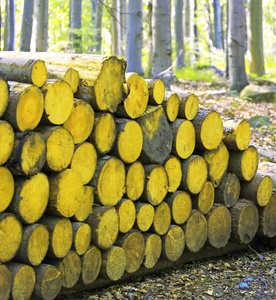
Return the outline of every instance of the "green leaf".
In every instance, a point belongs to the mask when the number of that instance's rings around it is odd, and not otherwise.
[[[264,116],[258,116],[260,115],[252,117],[248,121],[249,123],[252,128],[257,128],[263,126],[268,126],[272,125],[272,123],[268,117]]]

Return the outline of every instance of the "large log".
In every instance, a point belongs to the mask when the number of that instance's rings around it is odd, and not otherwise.
[[[170,155],[163,164],[165,168],[168,178],[168,192],[170,192],[174,193],[179,187],[181,182],[182,176],[182,172],[181,163],[180,159],[176,156],[172,155]]]
[[[28,84],[16,84],[10,92],[8,105],[2,118],[8,122],[13,126],[14,130],[19,131],[32,130],[37,127],[42,117],[44,109],[44,97],[41,91],[37,86]]]
[[[154,216],[154,207],[150,204],[149,203],[135,202],[136,212],[136,220],[134,226],[136,228],[143,232],[144,232],[148,231],[151,226],[153,222]]]
[[[162,104],[163,100],[165,96],[165,86],[161,79],[146,79],[145,81],[147,85],[149,97],[149,104],[154,105],[158,105]]]
[[[102,262],[100,272],[100,276],[104,278],[107,278],[113,281],[116,281],[120,279],[124,273],[126,265],[126,255],[124,249],[121,247],[116,246],[112,246],[111,248],[102,251]]]
[[[119,218],[119,230],[121,233],[125,233],[132,229],[132,228],[134,225],[136,218],[136,209],[133,201],[132,200],[123,198],[120,201],[115,207],[118,212]]]
[[[20,58],[19,56],[15,55],[11,52],[1,52],[0,65],[1,73],[4,74],[6,80],[11,81],[17,81],[26,83],[30,83],[36,85],[40,88],[45,83],[47,76],[47,70],[44,61],[40,59],[36,59],[32,56],[27,56],[24,58]],[[13,58],[8,58],[10,53]],[[29,58],[32,57],[32,59]]]
[[[0,212],[1,212],[5,211],[10,204],[12,200],[14,192],[14,179],[11,173],[8,169],[4,167],[0,167],[0,179],[1,177],[0,186],[0,200],[1,198],[0,205]]]
[[[10,270],[9,270],[5,264],[0,264],[0,299],[3,300],[8,300],[9,298],[11,288],[12,284],[12,279]]]
[[[37,130],[42,136],[46,144],[47,151],[46,152],[46,162],[44,166],[44,170],[52,172],[60,172],[67,168],[71,162],[74,151],[74,142],[73,138],[71,134],[68,130],[61,126],[40,126],[35,129]]]
[[[257,234],[263,237],[272,238],[276,236],[276,194],[274,194],[266,206],[259,208],[259,226]]]
[[[88,224],[81,222],[72,222],[73,235],[73,239],[72,250],[75,250],[77,254],[81,256],[82,255],[87,251],[90,245],[91,239],[91,228]]]
[[[11,292],[10,294],[12,299],[17,300],[22,299],[26,299],[26,300],[30,299],[34,289],[36,280],[35,273],[34,269],[30,266],[29,265],[12,262],[8,262],[7,266],[11,272],[12,278],[12,285]]]
[[[164,201],[158,205],[154,207],[154,216],[152,225],[150,229],[150,231],[157,234],[161,236],[165,234],[166,234],[169,229],[171,222],[171,210],[168,204]]]
[[[236,174],[237,177],[241,180],[245,181],[249,181],[253,178],[257,171],[259,158],[257,150],[253,145],[250,145],[246,150],[242,151],[231,151],[230,154],[228,168],[228,172]]]
[[[22,226],[18,219],[12,214],[10,213],[1,213],[0,216],[1,239],[0,248],[0,262],[2,263],[10,261],[16,254],[20,246],[22,239]]]
[[[196,138],[195,131],[194,127],[191,121],[177,118],[170,126],[173,136],[172,150],[172,154],[179,156],[182,159],[186,159],[191,156],[194,151],[196,142]]]
[[[83,143],[76,145],[75,144],[75,148],[73,156],[71,161],[70,168],[76,171],[80,176],[83,183],[84,184],[88,184],[91,180],[93,177],[97,164],[97,152],[95,148],[91,143],[87,142],[83,142]]]
[[[215,196],[215,192],[213,184],[210,181],[206,181],[206,182],[203,188],[200,192],[199,194],[193,195],[192,196],[192,207],[195,209],[199,210],[201,213],[205,215],[206,214],[210,211],[214,203]]]
[[[198,112],[198,103],[199,101],[197,96],[188,92],[178,92],[179,100],[179,109],[178,116],[179,118],[183,118],[191,121],[192,120],[195,118]]]
[[[33,294],[32,296],[34,299],[53,300],[57,297],[61,290],[62,286],[62,274],[55,266],[48,264],[43,263],[38,266],[34,268],[36,277],[36,281]]]
[[[15,261],[34,266],[41,264],[47,253],[49,245],[49,233],[46,227],[42,224],[34,223],[36,224],[28,225],[23,227],[23,232],[22,241],[20,245],[19,249],[14,259]]]
[[[7,107],[9,100],[9,87],[7,82],[1,75],[0,77],[0,117],[2,117]]]
[[[72,90],[70,86],[66,81],[57,79],[58,80],[48,80],[45,84],[41,89],[44,96],[45,102],[44,114],[43,114],[41,122],[47,124],[62,125],[69,117],[71,113],[73,106],[73,94]]]
[[[219,145],[223,137],[223,123],[221,117],[218,113],[212,110],[200,107],[195,117],[192,121],[196,132],[196,145],[197,149],[210,150],[216,149]]]
[[[175,92],[169,91],[165,91],[165,95],[164,99],[162,103],[163,108],[166,114],[167,118],[169,122],[174,122],[178,115],[180,103],[180,100],[178,94]]]
[[[98,206],[94,207],[92,213],[88,217],[86,221],[90,226],[92,231],[91,237],[92,243],[101,249],[107,249],[111,247],[114,243],[119,233],[119,216],[117,210],[112,206]]]
[[[12,152],[14,144],[14,131],[11,125],[7,122],[6,121],[0,120],[0,166],[4,164],[9,158]]]
[[[75,145],[84,142],[90,135],[92,131],[94,124],[94,112],[91,106],[87,103],[79,99],[74,99],[73,107],[69,116],[63,125],[65,128],[69,130],[73,137]]]
[[[8,167],[12,173],[16,175],[31,176],[39,173],[42,169],[46,161],[46,145],[44,140],[41,134],[37,132],[27,131],[22,133],[18,132],[15,133],[15,140],[13,150],[8,161]]]
[[[50,237],[49,248],[47,253],[47,257],[62,258],[66,256],[69,252],[71,248],[73,241],[73,232],[72,225],[69,219],[61,217],[50,216],[45,214],[39,221],[40,224],[44,225],[47,229],[49,233]]]
[[[222,117],[223,125],[223,141],[229,150],[245,150],[248,146],[250,141],[251,135],[251,131],[249,122],[247,120],[240,118],[232,118]]]
[[[126,194],[129,199],[135,201],[140,198],[144,190],[145,182],[145,172],[144,167],[140,161],[137,161],[132,164],[126,166]]]
[[[193,154],[187,159],[182,161],[182,179],[180,187],[185,190],[192,194],[198,194],[203,188],[207,180],[207,164],[204,158],[198,155]]]
[[[98,160],[95,172],[90,184],[95,190],[95,200],[102,205],[107,206],[111,205],[116,205],[120,200],[124,194],[125,190],[125,166],[123,162],[119,159],[115,157],[111,156],[105,156],[99,159]]]
[[[162,241],[160,236],[156,234],[152,233],[145,233],[143,234],[145,241],[145,252],[143,264],[146,268],[152,268],[155,266],[159,259],[161,255],[162,247]]]
[[[171,222],[175,224],[180,225],[184,224],[188,219],[190,216],[192,209],[192,203],[191,198],[189,194],[183,191],[176,191],[165,198],[165,200],[169,205],[171,212],[172,219]]]
[[[15,214],[24,224],[31,224],[37,222],[41,217],[45,211],[48,203],[49,195],[49,181],[47,176],[43,173],[39,173],[27,179],[23,177],[15,177],[15,190],[13,198],[8,210]]]
[[[144,163],[154,163],[161,164],[164,162],[171,152],[173,136],[165,114],[162,106],[161,105],[157,106],[149,106],[143,115],[136,120],[140,124],[143,134],[143,143],[142,152],[139,160]]]

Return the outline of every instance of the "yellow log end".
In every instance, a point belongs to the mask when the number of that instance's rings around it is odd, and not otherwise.
[[[179,226],[175,225],[171,225],[169,230],[163,238],[164,243],[163,244],[163,253],[168,260],[171,261],[175,261],[180,258],[184,250],[185,246],[185,237],[183,229]]]
[[[72,68],[70,68],[65,72],[63,80],[64,79],[69,84],[71,88],[73,93],[76,93],[77,90],[79,85],[79,72]]]
[[[94,202],[94,189],[90,186],[84,186],[83,191],[83,201],[78,209],[75,213],[74,218],[78,221],[82,221],[86,220],[89,214],[92,213],[92,210]]]
[[[241,163],[241,170],[244,180],[249,181],[254,177],[257,171],[259,159],[259,157],[257,149],[253,146],[249,146],[244,152],[242,156]]]
[[[185,107],[185,115],[187,120],[193,120],[197,114],[198,110],[198,97],[196,95],[192,94],[188,96]]]
[[[207,181],[199,194],[198,199],[198,208],[203,214],[207,214],[213,206],[215,197],[215,193],[213,184],[209,181]]]
[[[247,148],[251,138],[251,131],[249,122],[246,120],[244,120],[240,122],[237,128],[236,136],[236,140],[237,148],[240,150],[244,150]]]
[[[2,117],[2,116],[6,110],[8,104],[9,98],[9,89],[8,85],[6,81],[0,78],[0,117]]]
[[[159,235],[164,235],[169,229],[169,227],[171,223],[171,210],[169,206],[166,202],[162,202],[157,206],[155,207],[155,211],[154,215],[153,226],[154,232]]]
[[[108,257],[106,261],[106,273],[109,279],[115,281],[121,278],[124,273],[126,265],[126,257],[125,252],[122,247],[118,247],[114,246],[116,247],[112,247],[108,255]]]
[[[31,79],[33,83],[34,84],[39,87],[42,87],[46,81],[47,77],[47,69],[44,61],[40,60],[36,60],[33,64],[31,72]]]
[[[138,199],[142,194],[144,190],[145,180],[145,171],[143,166],[141,162],[137,161],[136,160],[129,168],[126,175],[126,193],[129,199],[133,200],[134,201]]]
[[[259,185],[257,192],[257,199],[258,205],[262,207],[266,206],[269,202],[272,196],[273,190],[273,182],[270,176],[265,176]]]
[[[191,198],[189,194],[183,191],[180,191],[176,193],[176,194],[173,201],[171,210],[173,219],[176,224],[181,225],[185,223],[190,216],[192,209],[192,205]]]
[[[153,97],[156,103],[157,104],[161,104],[163,102],[165,95],[165,86],[161,79],[157,79],[155,82],[153,89]]]
[[[91,240],[91,228],[88,224],[84,223],[78,228],[78,229],[74,238],[74,247],[78,255],[83,255],[87,250],[90,244]]]
[[[121,206],[117,209],[119,216],[119,229],[121,233],[125,233],[132,229],[133,226],[135,222],[136,216],[136,211],[135,206],[132,200],[126,199],[119,205]]]
[[[143,232],[147,231],[149,229],[153,222],[154,216],[154,207],[150,204],[144,204],[139,210],[137,213],[136,221],[137,225],[138,228]]]
[[[191,156],[195,148],[196,139],[195,130],[193,125],[190,121],[186,120],[184,120],[179,127],[177,132],[176,139],[175,143],[176,151],[180,158],[185,159],[186,159],[190,156]]]
[[[0,200],[1,198],[0,205],[0,212],[2,212],[6,210],[6,209],[9,205],[11,203],[14,192],[14,179],[11,173],[8,169],[4,167],[0,167],[0,179],[1,177],[0,184]]]
[[[153,268],[156,264],[160,257],[162,249],[162,241],[160,236],[156,234],[150,234],[150,236],[146,239],[144,263],[143,263],[146,268]]]
[[[164,165],[168,178],[168,192],[172,192],[173,193],[177,190],[180,185],[182,176],[182,172],[181,163],[178,157],[174,156],[170,156],[165,162]]]
[[[167,101],[166,108],[166,113],[167,117],[170,122],[174,122],[178,115],[179,109],[179,97],[177,93],[173,93],[168,99]]]

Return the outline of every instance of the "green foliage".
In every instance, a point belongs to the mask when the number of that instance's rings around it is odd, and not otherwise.
[[[265,116],[262,116],[259,115],[255,116],[249,119],[248,121],[250,125],[250,127],[255,128],[257,128],[263,126],[268,126],[273,125],[269,118]]]
[[[216,81],[216,78],[214,72],[211,70],[201,69],[197,69],[189,67],[184,67],[184,69],[180,70],[174,70],[175,74],[178,79],[180,78],[185,80],[194,81],[214,82]]]

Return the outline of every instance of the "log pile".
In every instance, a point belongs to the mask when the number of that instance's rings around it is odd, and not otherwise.
[[[0,89],[0,224],[1,231],[0,256],[0,299],[54,299],[61,293],[100,286],[125,278],[199,257],[204,257],[204,253],[214,254],[221,249],[220,255],[248,244],[258,236],[273,239],[276,235],[276,208],[275,179],[263,171],[258,170],[259,157],[257,148],[249,144],[251,132],[247,120],[224,118],[215,111],[199,106],[197,96],[189,93],[166,92],[161,80],[147,80],[136,74],[125,74],[126,62],[114,56],[67,54],[1,52],[0,65],[1,72]]]

